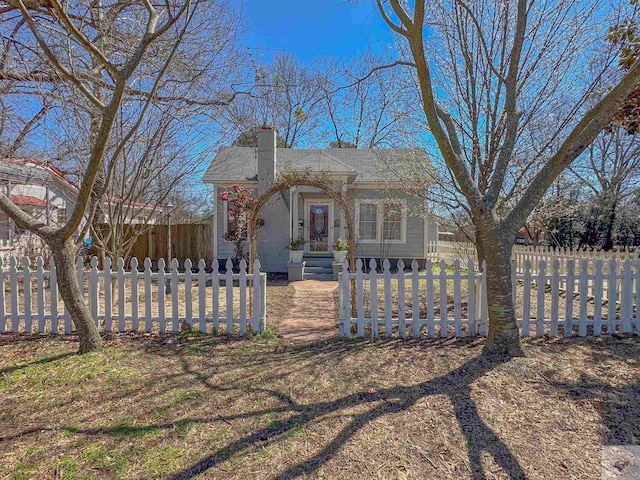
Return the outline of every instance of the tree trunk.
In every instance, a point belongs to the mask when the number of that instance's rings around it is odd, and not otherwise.
[[[79,354],[101,350],[104,344],[88,308],[84,301],[83,295],[77,282],[76,269],[75,243],[70,239],[64,241],[52,241],[50,245],[55,262],[59,291],[76,329],[79,341]]]
[[[484,232],[477,242],[484,254],[486,263],[487,300],[489,319],[489,331],[485,351],[491,353],[506,354],[510,356],[523,356],[518,325],[516,320],[515,309],[512,294],[511,265],[511,252],[513,242],[509,236],[504,235],[497,238],[492,236],[490,232]]]
[[[481,268],[482,264],[486,257],[485,255],[483,246],[480,240],[482,236],[482,232],[474,225],[474,232],[476,251],[477,254],[478,268]]]
[[[615,196],[611,199],[609,207],[609,214],[607,217],[605,229],[605,236],[603,244],[603,248],[606,252],[612,250],[614,245],[613,240],[613,232],[616,219],[617,201],[617,197]]]

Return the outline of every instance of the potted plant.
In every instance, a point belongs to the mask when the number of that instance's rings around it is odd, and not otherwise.
[[[299,237],[291,241],[287,248],[291,251],[291,261],[294,263],[301,263],[304,253],[303,249],[306,242],[303,237]]]
[[[340,238],[338,238],[333,245],[333,251],[334,261],[338,263],[342,263],[345,259],[348,251],[348,246],[347,242]]]

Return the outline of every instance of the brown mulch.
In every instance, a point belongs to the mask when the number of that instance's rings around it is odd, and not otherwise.
[[[640,339],[611,337],[525,341],[526,357],[509,360],[482,356],[482,340],[327,340],[294,344],[270,336],[242,340],[188,333],[176,336],[142,335],[112,335],[104,352],[79,356],[74,353],[77,347],[71,338],[0,335],[0,478],[182,478],[241,479],[267,478],[424,479],[519,478],[542,479],[600,479],[600,451],[603,445],[640,443]]]

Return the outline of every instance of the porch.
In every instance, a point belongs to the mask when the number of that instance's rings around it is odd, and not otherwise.
[[[338,205],[326,194],[310,187],[295,187],[289,190],[290,206],[290,242],[301,237],[305,242],[303,250],[302,262],[297,258],[293,258],[295,254],[289,251],[289,259],[287,266],[289,281],[310,280],[322,280],[326,281],[337,280],[337,273],[340,269],[340,265],[334,265],[333,256],[333,244],[339,238],[346,239],[348,234],[344,215]],[[346,188],[346,184],[340,185],[336,188]]]
[[[301,237],[305,240],[304,253],[306,257],[323,256],[332,255],[334,242],[339,238],[346,239],[348,234],[346,227],[346,223],[343,212],[328,195],[310,187],[295,187],[289,190],[289,201],[290,233],[289,237],[291,241]],[[346,190],[346,182],[337,188],[342,188],[344,194]]]

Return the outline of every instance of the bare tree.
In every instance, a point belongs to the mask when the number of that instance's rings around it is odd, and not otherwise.
[[[575,176],[576,181],[585,186],[594,199],[603,215],[602,222],[603,230],[602,248],[607,251],[614,247],[614,228],[616,224],[618,211],[624,199],[629,196],[637,187],[640,176],[640,139],[637,135],[630,135],[625,127],[613,127],[610,132],[602,133],[589,147],[586,153],[570,169]]]
[[[41,3],[22,0],[4,0],[0,9],[2,22],[11,33],[4,40],[2,56],[5,60],[0,79],[10,82],[26,95],[30,92],[45,93],[58,100],[68,127],[64,129],[65,121],[55,132],[78,145],[76,152],[86,152],[76,203],[68,221],[60,227],[43,225],[20,209],[4,195],[0,193],[0,207],[22,228],[33,232],[45,240],[52,250],[58,272],[60,292],[78,333],[81,353],[101,349],[102,342],[75,278],[76,235],[80,228],[88,229],[100,202],[91,202],[91,196],[101,200],[127,146],[140,130],[148,113],[158,102],[213,105],[209,95],[204,101],[200,96],[207,91],[204,85],[181,83],[180,76],[169,76],[170,69],[191,67],[202,75],[216,64],[190,63],[202,53],[191,49],[189,33],[198,22],[198,14],[223,5],[189,0],[168,1],[160,5],[140,0],[61,4],[57,0]],[[234,95],[230,85],[224,98],[216,99],[218,103],[228,103]],[[114,125],[121,125],[122,130],[114,134]],[[96,180],[103,176],[96,189]]]
[[[486,260],[489,331],[486,349],[514,355],[522,354],[511,289],[510,256],[516,234],[557,177],[593,142],[640,80],[640,62],[636,62],[602,99],[588,109],[587,100],[602,77],[615,62],[617,52],[611,48],[594,63],[589,55],[604,37],[607,27],[628,13],[621,4],[604,16],[599,1],[581,2],[570,0],[536,3],[519,0],[515,2],[482,0],[470,3],[460,0],[423,1],[377,0],[380,13],[387,24],[399,37],[413,64],[430,133],[474,224],[479,257]],[[555,129],[533,149],[526,132],[537,122],[548,122],[550,115]],[[597,67],[594,82],[585,73]]]
[[[295,58],[288,54],[277,54],[271,63],[254,64],[255,86],[251,95],[243,97],[229,106],[225,116],[228,122],[236,128],[238,134],[249,137],[241,137],[238,143],[245,146],[256,141],[250,133],[257,126],[268,125],[276,128],[278,133],[278,143],[281,148],[293,148],[305,143],[314,141],[322,124],[319,105],[322,94],[320,75],[311,68],[301,65]]]
[[[416,134],[418,126],[422,127],[424,121],[417,116],[420,111],[418,94],[411,78],[407,78],[400,70],[389,68],[376,68],[372,70],[372,65],[382,65],[389,62],[384,57],[368,52],[353,60],[340,63],[332,59],[325,61],[322,67],[323,80],[320,84],[323,92],[322,103],[322,113],[326,120],[330,146],[336,148],[354,148],[397,147],[406,144],[406,139]]]

